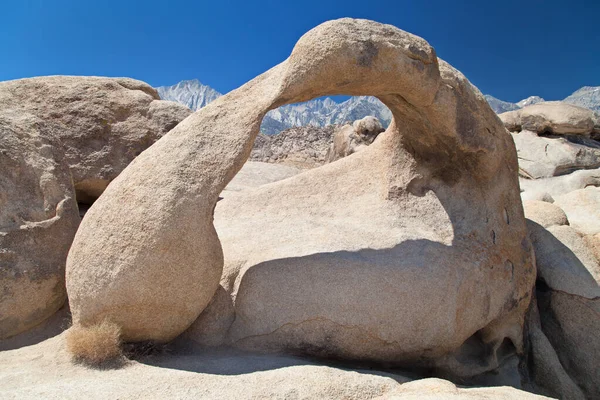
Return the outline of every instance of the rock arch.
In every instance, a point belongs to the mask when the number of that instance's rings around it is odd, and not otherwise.
[[[427,341],[412,340],[407,332],[400,332],[399,347],[411,339],[410,353],[395,352],[394,357],[414,360],[429,356],[439,358],[454,352],[473,334],[499,349],[507,336],[519,351],[522,346],[522,326],[535,276],[518,189],[516,152],[512,140],[479,91],[460,73],[437,57],[433,48],[424,40],[391,26],[364,20],[342,19],[322,24],[305,34],[285,61],[187,118],[132,162],[109,186],[87,215],[76,235],[67,263],[67,287],[75,324],[90,325],[107,318],[122,326],[125,339],[167,341],[177,336],[195,320],[214,294],[222,274],[223,254],[213,223],[213,213],[219,194],[247,160],[265,112],[282,105],[334,94],[377,96],[395,116],[382,138],[367,150],[326,167],[330,171],[357,168],[373,168],[373,199],[393,206],[390,218],[418,220],[420,216],[409,215],[426,202],[436,201],[435,212],[427,217],[431,233],[407,232],[406,241],[425,237],[459,256],[447,262],[437,255],[423,255],[423,262],[432,262],[431,272],[441,271],[455,278],[449,284],[455,303],[441,346],[432,349]],[[437,329],[434,321],[419,328],[426,337]],[[434,227],[438,217],[442,228]]]

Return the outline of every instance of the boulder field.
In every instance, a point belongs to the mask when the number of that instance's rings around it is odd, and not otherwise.
[[[0,398],[99,398],[232,397],[396,399],[417,398],[599,398],[600,260],[600,181],[596,161],[598,118],[581,108],[544,102],[498,118],[479,91],[458,71],[439,58],[427,41],[389,25],[346,18],[324,23],[303,35],[285,61],[191,115],[185,107],[162,101],[146,83],[124,78],[52,77],[0,82],[0,274]],[[258,134],[265,113],[283,105],[337,94],[377,96],[394,115],[386,131],[370,117],[322,135],[313,132],[309,150],[290,142],[282,146]],[[95,370],[79,363],[69,344],[69,334],[78,330],[90,332],[107,323],[119,331],[126,356],[107,370]],[[291,165],[249,162],[255,141],[264,141],[257,158]],[[93,203],[80,222],[77,207]],[[289,137],[312,131],[297,129]],[[72,320],[76,329],[63,331]]]
[[[528,178],[536,179],[564,175],[580,169],[591,169],[600,167],[600,143],[592,139],[600,133],[600,117],[591,110],[561,102],[545,102],[527,106],[521,109],[500,114],[500,118],[513,136],[518,152],[519,164],[523,174]]]

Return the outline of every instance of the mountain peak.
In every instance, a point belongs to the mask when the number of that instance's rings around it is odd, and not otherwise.
[[[522,108],[529,105],[531,105],[545,101],[544,99],[538,96],[531,96],[527,98],[520,101],[515,104]]]
[[[205,106],[222,95],[211,87],[203,84],[197,79],[181,81],[175,85],[158,87],[157,90],[161,99],[175,101],[188,106],[191,110],[195,111]]]
[[[600,86],[595,87],[591,86],[584,86],[570,95],[564,99],[565,102],[590,109],[597,112],[600,112]]]
[[[322,127],[333,124],[339,124],[353,121],[369,115],[377,117],[386,126],[391,120],[391,111],[376,98],[369,96],[358,96],[339,103],[329,97],[314,99],[303,103],[291,104],[280,107],[267,113],[262,122],[261,131],[266,134],[272,135],[289,128],[301,126],[313,126]],[[161,99],[175,101],[183,104],[195,111],[203,107],[222,95],[210,87],[201,83],[197,78],[183,81],[171,86],[165,86],[157,88]]]
[[[371,96],[355,96],[339,103],[329,97],[318,98],[302,103],[285,105],[267,113],[263,120],[261,127],[262,132],[271,135],[292,127],[312,125],[321,127],[332,124],[342,124],[371,115],[377,117],[384,126],[390,123],[392,116],[388,108],[376,98]],[[203,84],[197,79],[191,79],[182,81],[172,86],[157,87],[157,91],[162,99],[175,101],[183,104],[195,111],[205,106],[222,95],[211,87]],[[600,87],[584,86],[562,101],[592,109],[600,112]],[[502,101],[490,95],[484,95],[493,110],[499,114],[505,112],[519,109],[523,107],[545,101],[544,99],[538,96],[531,96],[516,103]]]
[[[505,112],[516,110],[520,108],[517,104],[503,101],[496,98],[490,95],[483,95],[492,109],[498,114]]]

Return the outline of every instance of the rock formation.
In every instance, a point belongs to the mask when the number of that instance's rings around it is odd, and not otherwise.
[[[30,328],[46,319],[62,305],[66,297],[64,278],[66,256],[79,221],[76,199],[81,203],[92,203],[110,182],[140,153],[189,114],[190,110],[178,104],[159,100],[155,90],[143,82],[125,78],[74,77],[55,76],[0,82],[0,133],[2,137],[2,165],[0,203],[0,248],[2,291],[0,302],[0,339]]]
[[[125,341],[169,341],[190,326],[216,293],[223,264],[223,252],[213,225],[213,211],[222,190],[247,160],[265,112],[282,105],[331,94],[375,95],[391,109],[395,117],[387,131],[371,146],[356,155],[294,177],[222,200],[216,216],[227,259],[222,285],[233,296],[236,319],[227,334],[232,343],[245,348],[287,351],[433,367],[466,377],[492,370],[523,350],[523,325],[535,276],[519,192],[514,144],[481,94],[457,71],[439,59],[426,41],[393,27],[363,20],[343,19],[322,24],[301,37],[287,60],[187,118],[133,161],[112,183],[92,207],[77,232],[67,263],[67,286],[75,325],[92,325],[107,319],[121,326]],[[219,218],[224,212],[230,224]],[[488,349],[475,357],[476,349]]]
[[[542,134],[555,134],[589,135],[600,127],[600,123],[597,116],[592,110],[561,102],[544,102],[531,105],[518,110],[500,114],[500,117],[510,131],[515,131],[526,130]]]
[[[565,213],[561,208],[551,203],[537,200],[524,200],[523,203],[525,217],[530,220],[544,227],[545,228],[556,225],[568,225],[569,222]]]
[[[537,400],[549,398],[508,387],[485,387],[467,388],[442,379],[434,378],[415,380],[401,374],[356,368],[342,368],[300,358],[283,355],[262,355],[243,353],[224,353],[205,351],[193,354],[175,350],[166,355],[155,355],[140,362],[131,361],[124,369],[99,371],[72,363],[62,344],[62,335],[36,345],[2,353],[0,364],[0,381],[2,385],[2,397],[7,399],[36,400],[91,399],[95,400],[141,398],[148,400],[179,399],[287,399],[310,400],[315,399],[332,400],[437,399],[473,400],[477,399],[496,400]]]
[[[265,162],[284,164],[302,168],[313,168],[349,155],[364,148],[373,143],[378,134],[385,130],[377,118],[372,116],[367,116],[359,120],[354,121],[353,124],[339,125],[328,125],[324,127],[304,126],[285,130],[278,134],[270,136],[261,133],[257,136],[249,160]]]
[[[545,196],[553,202],[554,200],[552,196],[563,195],[579,189],[583,189],[589,186],[600,186],[600,169],[596,169],[586,170],[584,169],[575,171],[566,175],[537,179],[530,179],[520,178],[520,185],[523,192],[522,197],[525,195],[532,198],[542,198]]]
[[[591,169],[600,167],[600,143],[594,139],[600,131],[600,124],[598,115],[591,110],[560,102],[544,102],[501,114],[500,117],[508,130],[512,133],[517,149],[521,171],[529,178],[538,179],[567,174],[582,168]]]
[[[0,82],[0,109],[10,108],[37,116],[47,126],[47,130],[59,138],[65,149],[66,158],[71,170],[79,202],[91,203],[101,194],[108,184],[139,154],[191,113],[188,108],[174,102],[160,101],[155,89],[143,82],[127,78],[115,78],[60,76],[51,76]]]
[[[33,327],[52,315],[62,306],[66,298],[64,283],[64,270],[67,253],[79,222],[79,217],[68,165],[60,141],[49,132],[43,121],[32,115],[3,108],[0,115],[0,339],[4,339]]]
[[[332,162],[336,160],[365,149],[368,146],[372,144],[379,134],[385,130],[377,118],[368,116],[356,121],[351,125],[342,126],[335,134],[327,155],[328,162]]]
[[[264,185],[269,183],[276,182],[301,173],[304,170],[286,165],[248,161],[225,188],[221,194],[222,197],[234,193]]]
[[[11,397],[98,396],[98,382],[113,384],[108,397],[131,397],[130,378],[143,379],[158,397],[205,395],[225,397],[414,398],[456,397],[523,398],[536,396],[506,388],[460,389],[443,379],[412,380],[397,373],[405,367],[415,376],[434,375],[469,385],[514,387],[563,399],[599,398],[600,318],[600,125],[596,114],[581,108],[531,97],[518,104],[519,110],[496,117],[479,91],[461,74],[439,58],[426,41],[390,26],[363,20],[343,19],[322,24],[301,37],[288,59],[234,91],[211,102],[170,131],[190,110],[158,99],[155,89],[131,79],[48,77],[0,83],[0,251],[0,387]],[[383,102],[394,118],[385,132],[374,117],[340,127],[296,128],[271,137],[258,133],[262,122],[284,109],[332,101],[321,97],[340,93]],[[128,351],[170,341],[168,354],[131,361],[125,370],[97,373],[70,361],[78,354],[100,362],[121,352],[121,340]],[[64,261],[79,221],[76,201],[93,203],[82,223],[67,258],[66,280],[74,328],[47,340],[65,327],[70,315],[67,305],[51,316],[65,302]],[[341,368],[322,365],[318,357],[335,359]],[[80,384],[65,386],[65,375]],[[244,349],[272,354],[247,354]],[[318,358],[293,358],[294,353]],[[354,368],[368,365],[368,373]]]
[[[541,331],[560,361],[551,368],[556,374],[564,376],[577,385],[588,398],[597,398],[600,394],[600,373],[596,366],[600,351],[600,342],[594,338],[600,326],[600,286],[600,264],[586,240],[574,229],[566,225],[553,225],[545,229],[531,220],[528,224],[535,250],[538,273],[537,295],[540,314],[540,323]],[[571,384],[563,383],[553,390],[553,395],[563,398],[585,398],[582,396],[567,395],[565,392]],[[552,386],[552,382],[540,382],[542,386]],[[538,362],[538,368],[544,363]]]
[[[275,135],[266,135],[259,133],[256,138],[250,157],[252,161],[284,164],[301,168],[312,168],[324,164],[327,160],[327,154],[335,133],[339,129],[340,125],[328,125],[324,127],[306,126],[287,129]]]
[[[583,234],[592,235],[600,233],[600,187],[592,186],[588,187],[555,197],[555,203],[564,210],[572,226]]]

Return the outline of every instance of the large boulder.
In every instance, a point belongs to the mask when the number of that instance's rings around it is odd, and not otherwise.
[[[577,383],[587,398],[598,398],[600,394],[600,370],[597,365],[600,354],[600,342],[597,338],[597,334],[600,329],[600,264],[588,242],[570,226],[553,226],[546,229],[532,221],[528,223],[535,250],[539,281],[537,293],[542,331],[551,344],[562,366],[573,382]]]
[[[327,155],[328,162],[331,162],[362,150],[373,143],[379,134],[385,130],[377,118],[371,116],[367,116],[362,119],[354,121],[353,125],[346,125],[339,129],[335,134]]]
[[[559,399],[584,400],[585,396],[580,388],[569,375],[563,366],[555,349],[542,329],[541,321],[537,302],[534,297],[527,318],[527,336],[529,344],[528,364],[529,382],[530,390],[540,393],[543,393]]]
[[[580,232],[589,235],[600,233],[600,187],[588,186],[588,187],[555,197],[555,203],[564,210],[572,226]]]
[[[191,113],[188,108],[175,102],[161,101],[155,89],[143,82],[127,78],[81,77],[71,76],[49,76],[0,82],[0,109],[10,108],[37,116],[43,121],[48,131],[58,137],[64,146],[67,161],[70,166],[78,201],[91,204],[104,190],[108,184],[139,154]]]
[[[564,175],[538,179],[530,179],[520,178],[520,184],[523,199],[536,199],[540,200],[546,196],[549,202],[554,202],[553,196],[563,195],[590,186],[600,186],[600,169],[591,169],[589,170],[578,170],[568,174]]]
[[[530,220],[545,227],[556,225],[569,225],[569,222],[565,213],[560,207],[551,203],[537,200],[524,200],[523,203],[525,217]]]
[[[2,109],[0,115],[0,339],[4,339],[33,327],[49,317],[62,306],[66,298],[64,283],[64,270],[67,253],[79,222],[79,217],[68,164],[59,140],[50,133],[43,121],[32,115],[8,109]]]
[[[530,235],[535,248],[538,271],[538,278],[551,288],[583,297],[592,298],[600,296],[600,289],[596,283],[600,278],[600,266],[594,254],[582,236],[570,226],[551,226],[546,229],[532,221],[528,221]]]
[[[533,179],[545,178],[566,174],[581,169],[590,169],[600,167],[600,143],[592,138],[600,131],[600,120],[598,115],[588,109],[561,102],[542,102],[517,110],[504,113],[499,115],[505,126],[512,134],[517,148],[521,172],[527,177]]]
[[[516,146],[521,170],[529,178],[536,179],[568,174],[579,169],[594,169],[600,167],[600,142],[589,138],[569,136],[561,136],[543,137],[532,131],[524,130],[519,133],[511,133]]]
[[[435,365],[465,377],[495,368],[522,348],[522,329],[535,274],[518,187],[516,154],[513,142],[483,97],[462,74],[437,58],[432,47],[423,40],[391,26],[364,20],[342,19],[322,24],[300,38],[288,60],[190,116],[134,160],[111,184],[91,208],[78,231],[67,262],[67,286],[75,325],[91,325],[108,318],[122,327],[124,340],[169,340],[185,331],[205,308],[217,290],[223,266],[223,252],[213,224],[213,213],[220,193],[247,160],[265,112],[276,107],[334,93],[378,96],[395,115],[389,129],[372,145],[353,156],[222,200],[216,217],[227,261],[222,287],[235,297],[235,320],[227,333],[231,344],[257,350],[279,350],[408,364]]]
[[[598,115],[589,109],[558,101],[552,102],[542,102],[527,106],[521,109],[500,114],[500,118],[503,122],[509,131],[516,131],[527,130],[542,134],[551,134],[558,135],[562,134],[583,135],[590,135],[598,125]]]

